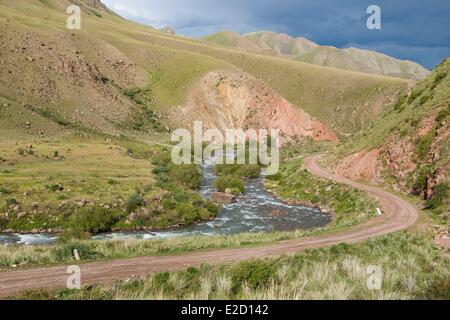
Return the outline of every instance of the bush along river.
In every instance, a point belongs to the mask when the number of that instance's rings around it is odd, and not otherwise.
[[[138,232],[130,231],[104,233],[91,236],[95,240],[134,238],[143,239],[162,239],[172,237],[200,235],[210,236],[235,234],[249,232],[293,231],[293,230],[323,227],[330,223],[333,215],[323,212],[318,208],[286,203],[264,189],[262,177],[246,181],[245,194],[238,197],[236,202],[223,205],[220,210],[217,217],[212,221],[197,224],[189,227],[159,232],[142,231]],[[7,245],[15,244],[28,245],[38,245],[53,244],[58,238],[56,234],[0,234],[0,244]],[[215,191],[214,182],[217,177],[214,171],[214,159],[207,159],[202,166],[203,178],[199,192],[206,198],[210,198]]]

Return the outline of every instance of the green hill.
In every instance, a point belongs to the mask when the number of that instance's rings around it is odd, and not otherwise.
[[[429,76],[412,88],[410,88],[399,95],[398,99],[383,112],[379,119],[366,128],[357,133],[352,140],[340,146],[338,155],[342,159],[337,169],[347,175],[354,178],[368,178],[375,181],[389,183],[395,188],[420,196],[427,201],[427,206],[436,209],[441,213],[448,210],[448,197],[450,170],[450,58],[446,58]],[[371,165],[355,167],[363,159]]]

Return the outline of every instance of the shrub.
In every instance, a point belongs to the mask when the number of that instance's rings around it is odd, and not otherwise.
[[[405,95],[403,95],[399,97],[394,105],[394,109],[400,112],[404,109],[404,104],[407,99],[407,96]]]
[[[201,208],[203,209],[199,209],[198,214],[201,219],[201,220],[205,221],[211,219],[213,217],[215,217],[215,214],[214,214],[207,209],[205,208]]]
[[[440,274],[432,275],[431,279],[428,279],[425,287],[420,290],[416,293],[416,297],[419,299],[442,300],[450,300],[450,278]]]
[[[425,189],[427,185],[427,181],[428,177],[433,171],[434,170],[432,166],[426,165],[428,166],[421,166],[416,172],[414,181],[412,187],[416,193],[420,193]]]
[[[19,204],[17,200],[13,198],[7,198],[5,201],[7,206],[15,205]]]
[[[280,172],[277,173],[273,175],[268,176],[265,178],[271,181],[279,181],[283,179],[284,178],[282,173]]]
[[[426,103],[430,98],[430,95],[423,95],[420,99],[420,105],[422,105]]]
[[[206,200],[205,207],[206,209],[213,214],[214,214],[214,216],[218,214],[219,210],[219,206],[213,202],[208,200],[207,202]]]
[[[177,213],[180,218],[182,218],[185,223],[189,225],[193,223],[200,218],[198,210],[192,205],[187,203],[181,203],[177,205],[176,210]]]
[[[132,87],[134,88],[128,88],[123,91],[123,95],[124,95],[132,99],[134,99],[141,91],[142,90],[136,87]]]
[[[252,289],[257,289],[267,287],[275,273],[275,269],[273,265],[259,260],[253,261],[247,261],[239,263],[232,271],[232,279],[234,291],[238,292],[239,288],[241,288],[243,283],[247,283]]]
[[[171,154],[168,152],[162,152],[152,157],[152,164],[155,165],[166,167],[171,161]]]
[[[202,177],[201,173],[196,165],[175,165],[170,168],[170,176],[172,181],[181,183],[191,189],[198,189],[200,185]]]
[[[244,193],[245,189],[245,186],[243,180],[237,177],[226,175],[228,176],[222,176],[217,178],[215,182],[215,187],[216,187],[218,191],[223,192],[227,189],[231,189],[239,193]]]
[[[185,191],[181,190],[175,190],[173,194],[173,198],[177,203],[181,203],[188,202],[189,198],[189,196]]]
[[[434,194],[433,198],[427,200],[426,203],[426,207],[430,209],[436,209],[443,205],[444,204],[444,200],[447,199],[448,195],[449,184],[445,183],[441,183],[436,186],[434,190]]]
[[[439,124],[447,118],[450,114],[450,103],[447,108],[440,111],[437,116],[435,121]]]
[[[64,187],[60,184],[50,184],[52,185],[48,185],[44,186],[47,187],[45,188],[52,192],[61,191],[65,190],[64,189]]]
[[[261,169],[260,165],[254,164],[219,164],[215,166],[215,172],[219,175],[234,175],[238,177],[247,178],[255,178],[259,177]]]
[[[175,201],[171,199],[166,198],[164,199],[163,199],[161,203],[164,208],[164,209],[168,210],[175,209],[177,204],[176,203]]]
[[[144,205],[145,201],[141,195],[138,193],[136,192],[129,196],[129,197],[127,201],[127,211],[130,213],[134,211],[139,207],[143,205]]]
[[[433,88],[435,88],[442,80],[446,78],[447,74],[447,72],[443,71],[439,72],[438,72],[435,77],[433,84]]]
[[[419,139],[418,140],[416,146],[415,152],[419,160],[425,159],[429,152],[432,144],[436,135],[436,129],[434,128],[428,133],[424,136]]]
[[[110,231],[113,225],[120,220],[120,216],[113,212],[102,207],[94,207],[90,208],[84,208],[79,210],[72,216],[70,226],[71,227],[85,231],[94,233]]]
[[[0,186],[0,194],[7,195],[5,194],[10,194],[11,192],[8,188],[4,186]]]
[[[410,95],[408,101],[409,105],[410,104],[423,93],[423,90],[413,90]]]
[[[107,183],[110,185],[115,185],[119,184],[117,181],[111,178],[110,178]]]
[[[8,221],[5,217],[1,216],[0,217],[0,230],[1,230],[5,229],[8,223]]]

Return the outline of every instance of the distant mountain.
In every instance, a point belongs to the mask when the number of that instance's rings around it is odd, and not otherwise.
[[[293,59],[302,54],[314,48],[318,47],[318,44],[302,37],[294,38],[286,34],[280,34],[272,32],[257,32],[241,35],[238,33],[230,31],[223,31],[207,37],[203,39],[226,47],[239,49],[250,52],[280,56]]]
[[[243,35],[229,31],[223,31],[204,38],[203,40],[227,47],[244,51],[275,56],[297,60],[308,63],[353,71],[417,80],[423,79],[431,72],[415,62],[396,59],[381,53],[354,48],[341,49],[329,46],[321,46],[305,38],[294,38],[286,34],[280,34],[272,32],[256,32]]]
[[[422,79],[428,75],[429,71],[420,65],[411,61],[395,59],[382,53],[354,48],[340,49],[334,47],[320,46],[311,50],[296,57],[297,60],[309,63],[361,72],[397,77],[413,79]]]
[[[165,27],[157,30],[160,31],[164,33],[166,33],[170,35],[176,35],[176,31],[171,27],[169,26],[167,26]]]

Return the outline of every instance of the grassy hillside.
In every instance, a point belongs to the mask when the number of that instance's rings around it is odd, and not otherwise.
[[[432,74],[411,89],[403,92],[398,98],[380,117],[376,122],[356,134],[353,140],[343,145],[339,149],[340,158],[365,150],[379,150],[378,165],[381,171],[380,179],[404,191],[419,195],[427,201],[425,206],[440,214],[448,213],[449,195],[448,197],[450,169],[450,59],[446,58]]]
[[[185,38],[169,35],[144,26],[129,22],[98,7],[94,8],[85,5],[82,14],[82,29],[73,31],[66,30],[65,1],[18,1],[7,0],[0,3],[0,22],[2,30],[1,47],[5,71],[0,76],[0,95],[13,106],[9,126],[17,128],[14,134],[45,135],[61,131],[70,124],[96,129],[113,134],[128,132],[150,132],[156,128],[165,131],[165,124],[172,124],[165,114],[166,109],[183,104],[189,91],[206,72],[219,69],[240,69],[255,76],[270,85],[291,102],[331,126],[342,136],[353,133],[373,118],[386,102],[408,83],[398,79],[374,76],[321,67],[278,58],[244,53]],[[26,130],[21,115],[30,112],[36,117],[36,121],[31,121],[31,130]],[[48,120],[58,123],[57,127],[48,129],[45,124]],[[4,136],[12,134],[12,128],[0,132]]]

